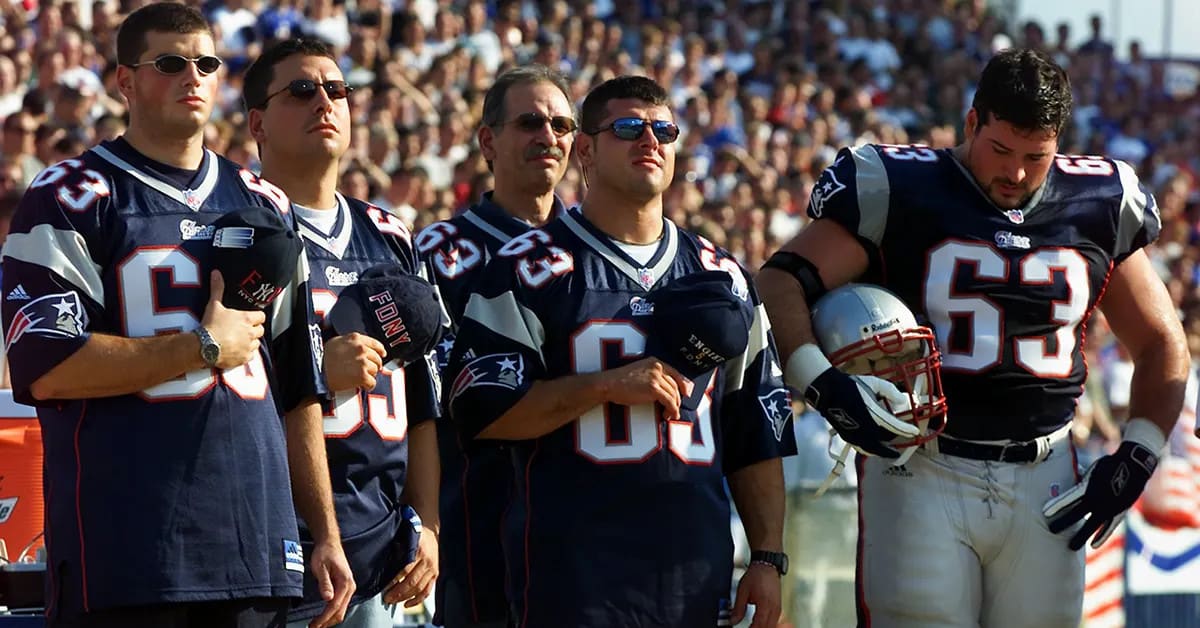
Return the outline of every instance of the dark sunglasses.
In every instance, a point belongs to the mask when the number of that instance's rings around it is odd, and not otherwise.
[[[627,141],[635,141],[642,137],[648,125],[656,139],[661,143],[667,144],[675,141],[679,135],[679,127],[672,122],[664,120],[648,120],[631,117],[615,119],[609,126],[591,131],[588,135],[594,135],[610,130],[617,138]]]
[[[548,122],[552,131],[557,137],[562,137],[577,130],[577,125],[574,119],[568,116],[548,116],[538,113],[523,113],[512,120],[504,123],[500,126],[509,125],[515,125],[521,130],[527,132],[536,132],[544,128]]]
[[[338,80],[327,81],[320,83],[307,79],[298,79],[292,81],[282,88],[268,95],[257,108],[265,108],[270,100],[286,91],[293,97],[302,101],[307,101],[315,97],[319,88],[324,90],[331,101],[346,98],[354,89],[344,81]]]
[[[191,58],[176,54],[165,54],[157,57],[153,60],[134,64],[127,64],[128,67],[135,68],[151,64],[160,73],[166,75],[175,75],[185,70],[189,62],[195,63],[198,71],[203,75],[211,74],[217,71],[222,64],[222,60],[216,56],[204,55],[195,58]]]

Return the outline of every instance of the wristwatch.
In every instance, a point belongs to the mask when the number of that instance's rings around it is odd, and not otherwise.
[[[761,550],[751,551],[750,558],[750,564],[761,563],[769,565],[775,568],[781,576],[788,572],[789,562],[788,554],[781,552],[774,552]]]
[[[201,326],[194,329],[193,332],[199,339],[200,343],[200,355],[209,368],[215,367],[220,357],[221,347],[213,338],[206,328]]]

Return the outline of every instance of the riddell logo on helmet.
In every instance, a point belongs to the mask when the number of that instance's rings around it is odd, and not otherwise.
[[[901,321],[898,317],[896,317],[889,320],[881,322],[872,322],[863,327],[863,332],[872,334],[889,330],[899,325]]]
[[[384,335],[388,340],[388,347],[394,347],[400,344],[411,342],[411,338],[390,293],[386,290],[370,296],[368,300],[373,303],[380,304],[375,310],[375,317],[381,325]]]

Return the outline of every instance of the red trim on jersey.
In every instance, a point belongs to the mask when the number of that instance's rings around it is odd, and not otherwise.
[[[1088,376],[1089,369],[1087,361],[1087,353],[1084,349],[1086,345],[1087,325],[1092,315],[1102,300],[1110,281],[1111,275],[1115,267],[1113,261],[1109,260],[1107,269],[1096,297],[1090,308],[1088,308],[1078,325],[1080,332],[1079,336],[1078,349],[1080,351],[1083,368],[1083,377],[1080,384],[1080,395],[1082,395]],[[1076,406],[1078,403],[1078,395],[1076,401]]]
[[[81,505],[81,490],[82,464],[79,445],[79,437],[86,411],[87,400],[81,402],[81,409],[74,436],[74,445],[76,464],[75,502],[80,548],[79,547],[81,587],[83,606],[84,612],[90,612],[88,596],[87,574],[85,544],[83,532],[83,521]]]
[[[856,612],[858,619],[858,628],[871,628],[871,619],[865,593],[864,555],[865,545],[864,538],[865,524],[863,516],[863,485],[866,477],[865,468],[865,461],[866,457],[855,453],[855,464],[858,481],[858,511],[857,516],[858,536],[856,544],[855,584]]]

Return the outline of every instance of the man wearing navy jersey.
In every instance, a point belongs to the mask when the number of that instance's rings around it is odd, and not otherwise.
[[[860,523],[858,587],[859,626],[1075,626],[1080,621],[1085,541],[1098,547],[1145,487],[1182,405],[1189,360],[1183,333],[1169,297],[1142,248],[1159,236],[1160,220],[1155,203],[1128,164],[1104,158],[1055,154],[1073,102],[1066,73],[1038,51],[1008,50],[994,57],[984,70],[965,124],[966,142],[950,151],[913,146],[866,145],[842,150],[815,186],[808,213],[815,220],[766,263],[759,282],[786,361],[787,382],[838,419],[830,422],[848,442],[876,456],[859,456]],[[888,461],[901,453],[889,446],[888,415],[871,390],[834,368],[815,344],[808,308],[825,290],[856,280],[873,281],[891,289],[934,330],[943,359],[941,374],[949,414],[945,433],[923,445],[897,474]],[[1082,338],[1088,316],[1098,305],[1135,362],[1129,420],[1121,446],[1078,477],[1068,431],[1086,374]]]
[[[213,222],[225,212],[249,205],[269,206],[291,218],[286,197],[276,188],[202,147],[202,131],[217,96],[219,64],[208,24],[198,12],[181,4],[163,3],[133,11],[118,31],[118,84],[131,109],[127,134],[43,170],[24,197],[3,250],[3,319],[16,399],[38,405],[44,440],[49,584],[47,610],[50,625],[78,627],[281,626],[292,597],[300,596],[304,561],[294,510],[312,522],[317,544],[308,561],[328,600],[317,626],[340,622],[353,582],[338,539],[320,436],[319,397],[326,392],[319,368],[320,338],[310,333],[311,308],[305,284],[307,269],[301,255],[296,277],[265,312],[230,311],[221,304],[222,277],[212,269]]]
[[[563,210],[554,190],[565,173],[575,136],[575,114],[565,77],[547,67],[535,65],[511,69],[500,75],[485,95],[478,143],[494,175],[495,189],[484,194],[477,204],[449,220],[430,225],[417,236],[418,247],[430,263],[454,325],[461,319],[469,296],[481,278],[486,264],[505,243],[533,228],[541,226]],[[512,474],[508,451],[494,444],[474,443],[464,447],[448,417],[439,423],[438,436],[442,467],[440,502],[442,529],[441,574],[437,591],[438,621],[447,628],[505,628],[509,608],[505,596],[500,520],[512,491]],[[439,348],[439,361],[444,368],[453,340],[453,332],[446,334]]]
[[[383,343],[364,334],[352,333],[330,338],[325,344],[324,370],[335,399],[325,411],[324,433],[338,522],[357,587],[344,626],[356,628],[391,627],[393,604],[419,605],[434,587],[438,564],[437,482],[439,473],[434,419],[439,413],[434,357],[404,365],[386,360]],[[326,316],[344,288],[357,282],[361,273],[379,265],[398,266],[408,273],[424,275],[406,227],[397,218],[379,208],[336,192],[339,161],[350,145],[351,127],[347,86],[330,49],[318,40],[292,39],[269,48],[247,71],[244,90],[250,129],[259,146],[264,177],[281,187],[291,199],[312,271],[309,286],[317,314]],[[300,627],[320,611],[322,601],[313,581],[306,581],[304,601],[288,614],[293,626]],[[300,522],[304,544],[312,541],[305,521]],[[404,513],[413,511],[419,515],[419,522]]]
[[[447,372],[449,409],[463,439],[510,440],[517,489],[504,522],[509,597],[515,624],[522,627],[693,626],[733,625],[743,617],[747,603],[756,605],[754,627],[773,626],[779,617],[784,492],[780,456],[795,453],[787,395],[765,315],[748,286],[748,275],[725,251],[663,219],[662,193],[672,181],[677,133],[665,90],[648,78],[622,77],[598,85],[585,100],[576,151],[590,183],[584,206],[501,246],[468,302]],[[692,392],[693,383],[655,357],[643,357],[647,347],[645,296],[655,288],[701,270],[726,271],[754,314],[746,351],[697,379],[702,391],[698,403],[681,408],[681,396]],[[777,564],[755,560],[732,598],[733,551],[726,477],[754,550],[774,555]]]

